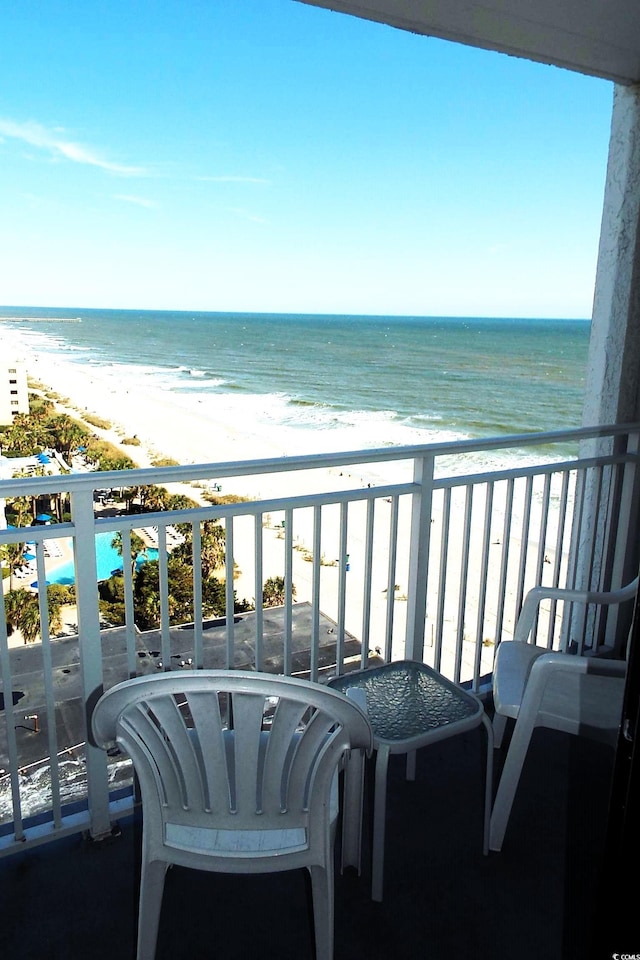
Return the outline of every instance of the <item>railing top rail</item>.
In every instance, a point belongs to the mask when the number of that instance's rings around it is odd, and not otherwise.
[[[95,519],[96,532],[118,531],[126,527],[132,529],[156,523],[168,524],[189,523],[215,518],[272,513],[286,510],[405,495],[416,492],[416,483],[403,483],[379,485],[371,488],[357,488],[293,496],[210,505],[177,510],[167,510],[111,517],[100,517]],[[585,458],[514,468],[487,471],[437,478],[432,482],[434,490],[501,481],[588,468],[607,463],[612,464],[629,462],[637,457],[633,454],[620,454],[601,458]],[[39,525],[14,529],[0,530],[0,543],[22,542],[27,532],[35,542],[55,537],[72,536],[76,525],[68,522],[54,525]]]
[[[120,530],[124,526],[135,528],[160,523],[171,525],[183,523],[192,523],[213,518],[253,515],[282,512],[288,509],[299,509],[391,497],[414,493],[420,488],[417,484],[407,482],[396,484],[381,485],[373,488],[358,488],[341,491],[330,491],[319,493],[210,505],[177,510],[165,510],[156,512],[96,519],[96,529],[100,531]]]
[[[489,482],[494,483],[498,481],[566,472],[578,469],[582,470],[599,466],[634,462],[638,462],[639,456],[633,452],[603,457],[582,457],[578,459],[553,462],[513,468],[495,469],[463,475],[457,475],[435,478],[433,482],[433,490],[443,489],[457,486],[476,485]]]
[[[0,479],[0,497],[13,497],[22,495],[27,485],[33,496],[43,492],[69,492],[122,486],[123,473],[127,478],[127,486],[158,485],[191,480],[261,475],[369,463],[375,463],[471,453],[491,450],[530,447],[574,441],[620,436],[640,432],[640,423],[588,427],[566,430],[511,435],[496,438],[460,440],[420,445],[392,446],[379,449],[363,450],[250,460],[134,469],[123,471],[102,471],[43,477],[18,477],[10,479]]]

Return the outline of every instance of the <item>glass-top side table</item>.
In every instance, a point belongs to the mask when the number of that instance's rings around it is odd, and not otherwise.
[[[492,786],[493,737],[491,724],[478,697],[455,684],[427,665],[417,661],[406,660],[393,662],[335,677],[328,682],[331,687],[344,693],[351,689],[363,690],[366,696],[366,709],[373,731],[376,756],[375,773],[372,872],[372,899],[382,901],[383,891],[384,844],[388,759],[391,754],[407,753],[407,779],[415,779],[415,751],[419,748],[483,725],[487,736],[487,764],[486,771],[483,852],[488,853],[489,824]]]

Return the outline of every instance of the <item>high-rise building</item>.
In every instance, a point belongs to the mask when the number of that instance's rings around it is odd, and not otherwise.
[[[23,361],[2,359],[0,363],[0,425],[11,424],[16,414],[29,412],[29,407],[26,366]]]

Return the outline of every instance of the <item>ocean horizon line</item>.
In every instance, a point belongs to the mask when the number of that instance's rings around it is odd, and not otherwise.
[[[153,314],[181,315],[187,317],[201,316],[223,317],[270,317],[284,319],[291,318],[299,321],[307,319],[322,319],[403,321],[475,321],[482,322],[491,321],[551,323],[576,323],[591,324],[591,318],[578,317],[489,315],[401,313],[330,312],[255,310],[219,310],[158,308],[152,307],[108,307],[29,305],[0,305],[0,311],[43,311],[76,313],[83,312],[92,314],[101,313],[109,313],[146,315]],[[26,319],[33,322],[50,320],[50,317],[22,316],[0,316],[0,321],[18,321]],[[76,321],[82,318],[75,316],[67,318]],[[52,319],[66,319],[60,316]]]

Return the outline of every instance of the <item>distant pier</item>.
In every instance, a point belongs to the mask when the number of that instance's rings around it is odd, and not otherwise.
[[[79,323],[82,319],[82,317],[0,317],[0,321],[5,320],[10,320],[13,322],[29,321],[29,323]]]

